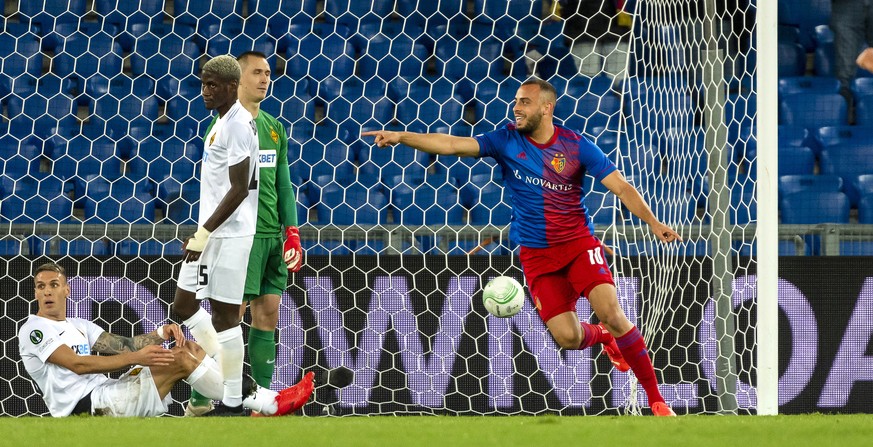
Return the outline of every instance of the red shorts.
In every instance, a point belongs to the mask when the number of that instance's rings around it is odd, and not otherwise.
[[[520,259],[526,281],[536,308],[544,322],[562,313],[576,310],[576,304],[581,294],[587,297],[595,286],[606,283],[614,285],[614,280],[607,262],[602,244],[596,237],[590,236],[577,239],[547,248],[520,247]]]

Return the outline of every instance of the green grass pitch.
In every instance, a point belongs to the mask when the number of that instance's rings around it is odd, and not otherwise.
[[[362,417],[329,418],[313,417],[190,419],[171,418],[125,419],[82,417],[59,419],[30,417],[20,418],[0,418],[0,445],[17,446],[179,446],[266,446],[309,447],[332,446],[354,447],[361,446],[544,446],[703,446],[707,447],[724,446],[757,447],[780,446],[796,447],[805,446],[873,446],[873,415],[797,415],[793,416],[687,416],[669,419],[649,417],[618,416],[562,417],[557,416],[459,417],[446,416]]]

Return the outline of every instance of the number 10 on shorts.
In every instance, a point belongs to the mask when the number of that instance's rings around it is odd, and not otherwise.
[[[589,258],[591,264],[604,264],[604,259],[601,252],[601,246],[596,248],[587,250]]]

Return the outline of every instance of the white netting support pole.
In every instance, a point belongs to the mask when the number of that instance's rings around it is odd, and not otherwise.
[[[714,0],[706,0],[705,5],[704,32],[705,43],[701,48],[701,55],[705,104],[704,112],[705,122],[705,148],[708,158],[710,188],[708,203],[711,221],[710,247],[713,266],[713,297],[715,301],[715,323],[718,351],[716,363],[716,390],[719,402],[719,411],[723,413],[736,414],[738,407],[736,394],[737,380],[736,360],[734,354],[734,344],[736,329],[732,298],[733,265],[731,247],[731,230],[729,226],[730,188],[728,176],[728,161],[730,152],[727,148],[727,129],[724,112],[726,87],[723,50],[719,48],[719,42],[723,40],[722,20],[716,16]]]
[[[778,101],[776,89],[762,87],[758,92],[757,135],[757,146],[766,150],[758,151],[757,188],[758,219],[756,236],[758,257],[757,268],[757,329],[756,334],[757,356],[757,415],[774,415],[779,413],[778,390],[779,373],[778,356],[778,206],[778,172],[777,168],[778,152],[772,149],[778,147],[777,134]],[[778,77],[777,50],[777,2],[762,1],[757,3],[757,86],[776,86]]]

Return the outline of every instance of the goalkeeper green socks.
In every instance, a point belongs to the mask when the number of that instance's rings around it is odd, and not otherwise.
[[[249,353],[249,359],[251,364],[252,376],[257,384],[265,388],[270,388],[275,367],[276,352],[275,331],[263,331],[252,327],[249,331],[248,347]]]

